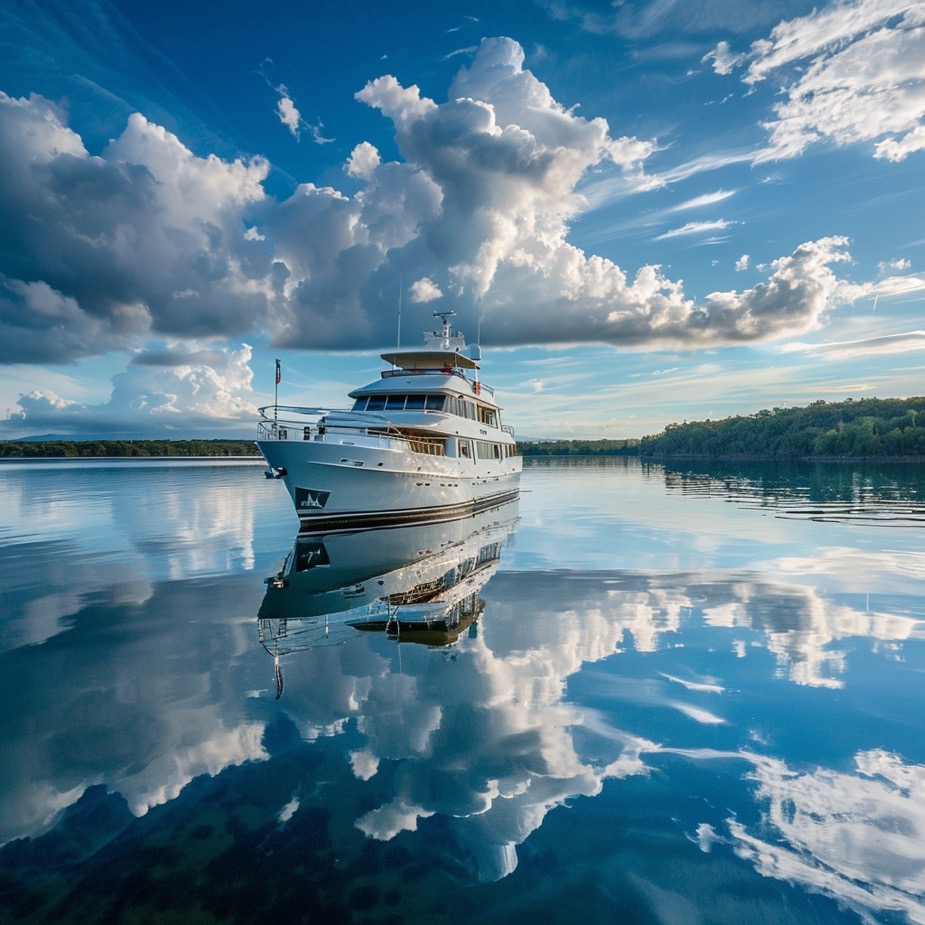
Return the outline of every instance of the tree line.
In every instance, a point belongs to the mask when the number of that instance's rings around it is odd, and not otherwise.
[[[202,439],[182,440],[106,440],[72,441],[58,440],[52,441],[0,442],[0,458],[38,458],[128,457],[214,457],[259,456],[254,440]]]
[[[518,447],[522,455],[526,457],[594,456],[637,455],[639,439],[600,439],[596,440],[518,441]]]
[[[925,458],[925,397],[894,399],[869,398],[830,403],[820,400],[805,407],[762,410],[750,415],[668,425],[662,433],[635,439],[520,441],[518,447],[525,457],[621,456],[711,458],[821,458],[830,457]],[[218,457],[259,455],[253,440],[202,439],[194,440],[120,440],[0,442],[0,458],[53,457]]]
[[[646,457],[807,458],[834,457],[925,458],[925,397],[898,399],[869,398],[832,403],[819,400],[805,407],[762,410],[752,415],[668,425],[661,434],[642,438],[639,442],[638,453]]]

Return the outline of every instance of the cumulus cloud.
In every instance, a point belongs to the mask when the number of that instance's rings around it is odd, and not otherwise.
[[[268,166],[263,160],[225,162],[214,156],[196,158],[176,137],[137,114],[131,117],[123,134],[111,142],[100,156],[91,156],[55,106],[42,98],[14,99],[0,93],[0,153],[6,166],[0,177],[0,208],[3,261],[0,267],[0,358],[6,362],[62,362],[141,344],[150,333],[182,336],[231,335],[251,330],[267,313],[271,260],[264,243],[246,237],[241,215],[263,200]]]
[[[698,306],[657,266],[643,266],[632,276],[610,260],[585,253],[567,241],[571,223],[589,204],[580,191],[585,177],[602,169],[642,183],[655,142],[613,135],[605,119],[581,117],[554,98],[548,87],[524,66],[524,50],[509,38],[484,39],[471,63],[459,71],[443,104],[385,74],[367,84],[356,97],[392,121],[400,160],[386,161],[368,141],[356,144],[344,168],[361,186],[353,195],[306,181],[281,201],[265,192],[269,166],[263,158],[230,161],[194,154],[174,135],[138,114],[99,154],[91,154],[57,107],[42,98],[16,99],[0,94],[0,214],[4,237],[0,270],[0,362],[64,362],[119,349],[137,349],[153,337],[202,342],[265,336],[280,348],[339,349],[377,346],[391,341],[396,288],[401,278],[417,280],[410,296],[421,303],[441,292],[446,305],[473,319],[480,301],[482,340],[489,344],[601,342],[625,346],[714,345],[787,335],[813,328],[824,312],[851,294],[828,266],[848,259],[847,244],[838,238],[806,243],[779,261],[772,279],[750,291],[715,294]],[[290,127],[298,127],[295,105],[281,113]],[[725,191],[689,206],[719,201]]]
[[[163,432],[183,436],[192,436],[205,430],[212,434],[222,427],[253,421],[257,412],[252,400],[250,360],[252,351],[247,344],[239,350],[209,350],[205,351],[167,350],[137,354],[127,370],[113,377],[113,394],[105,404],[89,405],[65,399],[48,390],[35,390],[18,398],[19,410],[13,412],[3,426],[8,430],[40,433],[50,431],[60,434],[80,433],[90,429],[102,434],[134,436],[141,427],[148,433]]]
[[[378,150],[368,142],[362,142],[355,147],[345,166],[346,172],[351,176],[361,179],[367,180],[371,179],[375,171],[381,165],[381,157]]]
[[[426,277],[414,282],[410,288],[410,297],[413,302],[423,303],[435,300],[441,297],[443,293],[433,281]]]
[[[756,159],[760,161],[797,156],[812,144],[826,140],[838,145],[866,142],[873,143],[874,157],[899,161],[925,148],[925,72],[921,63],[925,58],[925,18],[918,0],[842,0],[775,26],[768,37],[754,42],[748,52],[736,54],[723,41],[706,58],[718,74],[728,74],[738,67],[747,66],[742,79],[750,88],[772,78],[783,83],[783,100],[774,106],[775,117],[767,122],[771,143]]]

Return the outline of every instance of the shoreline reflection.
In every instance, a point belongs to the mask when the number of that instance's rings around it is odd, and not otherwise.
[[[871,464],[830,461],[691,461],[662,463],[666,490],[699,497],[720,497],[748,508],[772,511],[778,517],[841,523],[920,528],[925,524],[925,478],[920,464],[899,462]]]

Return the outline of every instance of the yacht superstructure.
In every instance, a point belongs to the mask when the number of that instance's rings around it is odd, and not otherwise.
[[[414,521],[455,519],[493,507],[517,496],[522,463],[511,428],[503,423],[493,390],[479,381],[480,351],[477,346],[467,347],[461,334],[452,332],[452,312],[435,312],[442,330],[425,334],[424,348],[392,351],[380,355],[387,366],[378,379],[349,393],[354,405],[346,410],[273,405],[261,409],[257,444],[268,464],[267,476],[281,479],[290,493],[303,530],[386,526]]]

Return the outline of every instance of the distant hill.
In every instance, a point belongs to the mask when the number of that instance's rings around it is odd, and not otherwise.
[[[643,437],[639,442],[638,452],[643,457],[742,458],[829,458],[834,457],[925,458],[925,397],[900,399],[869,398],[832,403],[817,401],[805,407],[763,410],[751,415],[670,425],[659,435]]]
[[[157,457],[208,457],[259,456],[254,440],[203,439],[195,440],[119,440],[103,439],[83,441],[63,440],[16,442],[0,442],[0,458]]]

